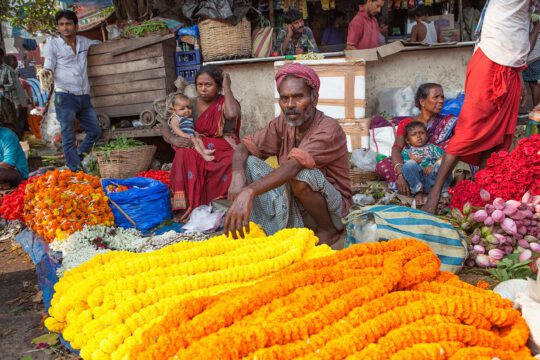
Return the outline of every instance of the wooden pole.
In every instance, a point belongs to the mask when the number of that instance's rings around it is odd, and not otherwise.
[[[463,41],[463,36],[462,32],[463,28],[463,7],[462,0],[459,0],[459,40],[460,42]]]
[[[269,19],[272,26],[273,27],[275,27],[275,9],[274,0],[269,0],[268,5],[269,3]]]

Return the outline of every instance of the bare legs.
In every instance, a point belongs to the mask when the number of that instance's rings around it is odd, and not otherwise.
[[[334,226],[329,213],[326,200],[322,194],[312,190],[306,182],[296,180],[292,180],[290,184],[295,197],[301,202],[303,206],[313,218],[318,225],[315,233],[321,243],[332,245],[339,240],[340,233]]]
[[[533,104],[534,107],[540,104],[540,84],[537,82],[528,82],[531,92]]]
[[[455,167],[459,160],[459,157],[446,153],[442,156],[442,162],[436,177],[435,183],[428,196],[424,206],[422,210],[432,214],[436,213],[438,203],[441,195],[442,189],[446,180]]]

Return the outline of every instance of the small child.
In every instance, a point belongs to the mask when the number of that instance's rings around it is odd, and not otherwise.
[[[172,133],[177,136],[190,138],[193,142],[195,150],[202,156],[205,161],[213,161],[215,157],[213,155],[215,150],[206,149],[203,142],[195,131],[193,119],[191,118],[192,114],[191,103],[190,99],[186,96],[182,94],[176,94],[172,101],[172,114],[168,121],[168,124]]]
[[[402,173],[410,188],[412,193],[415,197],[416,205],[423,205],[425,195],[429,192],[433,186],[440,166],[440,159],[444,153],[442,149],[435,145],[427,143],[428,138],[426,125],[419,121],[413,121],[405,127],[405,134],[407,145],[402,151],[403,163]],[[443,187],[443,196],[447,193],[451,179],[451,175]]]

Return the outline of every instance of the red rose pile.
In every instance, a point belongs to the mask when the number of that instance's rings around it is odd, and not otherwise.
[[[1,200],[0,211],[0,216],[6,220],[19,220],[25,222],[24,213],[24,195],[27,183],[27,181],[23,181],[17,188],[17,189],[3,197]]]
[[[534,135],[529,138],[525,138],[520,140],[517,147],[510,153],[503,151],[492,154],[487,163],[487,167],[476,174],[474,183],[462,181],[457,184],[451,191],[452,195],[456,200],[452,199],[451,203],[451,207],[458,208],[462,208],[465,202],[469,202],[474,206],[483,206],[486,202],[478,203],[480,189],[484,189],[490,194],[492,198],[500,198],[504,200],[520,200],[525,193],[529,192],[533,195],[540,195],[540,151],[540,135]]]
[[[137,174],[136,177],[142,177],[154,179],[160,181],[166,185],[170,188],[171,184],[170,176],[170,172],[165,170],[147,170],[149,171],[144,171]]]

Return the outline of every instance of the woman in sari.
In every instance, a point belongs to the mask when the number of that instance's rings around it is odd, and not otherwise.
[[[173,210],[178,213],[183,213],[181,220],[187,220],[192,210],[201,205],[205,205],[216,199],[226,198],[231,178],[233,147],[239,141],[238,134],[240,126],[241,111],[239,102],[235,99],[231,89],[230,77],[217,66],[209,65],[201,68],[195,79],[198,97],[192,100],[193,119],[195,123],[195,131],[200,135],[206,149],[215,149],[213,161],[206,161],[194,150],[192,141],[188,138],[174,136],[168,126],[163,126],[163,139],[173,146],[175,154],[171,170],[171,182],[173,193]]]
[[[401,172],[403,164],[403,159],[401,153],[406,144],[405,141],[405,129],[407,125],[413,121],[420,121],[424,123],[428,130],[428,142],[432,144],[436,145],[444,150],[448,143],[453,131],[457,119],[454,115],[444,116],[440,115],[444,102],[444,93],[441,85],[433,83],[421,84],[417,91],[415,101],[417,106],[421,112],[418,116],[406,118],[399,123],[396,134],[395,142],[392,148],[391,157],[383,160],[377,164],[377,173],[386,180],[388,184],[397,184],[397,188],[400,193],[406,195],[410,195],[410,189]]]

